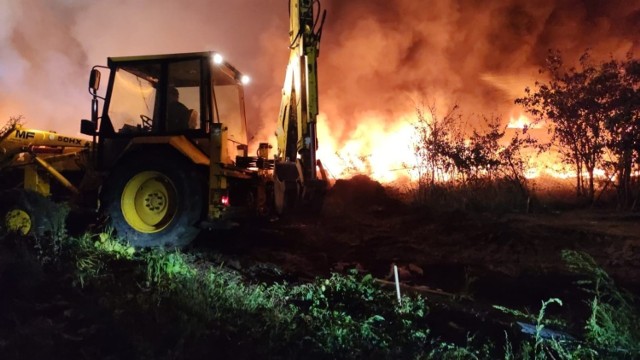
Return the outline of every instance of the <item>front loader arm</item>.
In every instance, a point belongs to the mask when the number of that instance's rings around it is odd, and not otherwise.
[[[40,175],[37,169],[42,169],[74,194],[78,194],[78,189],[66,178],[59,172],[65,170],[80,170],[78,162],[82,154],[89,149],[90,142],[84,139],[60,134],[54,132],[23,128],[20,124],[15,123],[0,130],[0,171],[15,169],[20,169],[24,171],[24,187],[29,190],[36,191],[46,196],[50,195],[48,179]]]

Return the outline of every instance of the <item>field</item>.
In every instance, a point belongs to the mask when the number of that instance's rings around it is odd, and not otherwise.
[[[639,357],[636,297],[640,294],[640,214],[552,203],[542,196],[533,204],[520,203],[490,209],[456,196],[441,197],[442,204],[412,204],[393,190],[362,176],[350,180],[341,180],[332,188],[320,217],[256,222],[228,232],[203,233],[185,253],[134,250],[112,240],[108,233],[97,235],[70,234],[62,239],[25,239],[10,235],[3,236],[0,258],[0,351],[12,358],[32,358],[55,355],[76,358],[205,358],[215,355],[225,358],[633,358]],[[398,265],[403,304],[397,302],[392,265]]]

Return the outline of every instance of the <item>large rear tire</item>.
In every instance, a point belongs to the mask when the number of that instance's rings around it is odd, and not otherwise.
[[[186,159],[171,153],[155,153],[151,155],[134,157],[119,165],[112,173],[103,187],[101,199],[102,211],[109,217],[109,221],[118,236],[138,248],[152,247],[181,248],[192,242],[200,230],[197,226],[202,217],[205,201],[203,182],[194,165]]]

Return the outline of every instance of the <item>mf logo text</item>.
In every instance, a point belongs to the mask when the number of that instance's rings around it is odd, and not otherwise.
[[[17,130],[16,133],[16,138],[27,139],[31,139],[35,137],[35,133],[30,131],[25,131]]]

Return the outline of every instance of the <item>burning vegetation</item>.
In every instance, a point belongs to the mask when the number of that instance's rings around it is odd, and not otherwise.
[[[414,120],[405,120],[405,126],[386,134],[380,134],[373,126],[359,141],[349,140],[341,150],[336,150],[333,162],[328,162],[327,169],[338,169],[338,177],[361,173],[365,173],[382,182],[397,182],[403,179],[413,183],[417,196],[424,201],[428,190],[446,183],[450,185],[475,186],[481,183],[502,182],[510,186],[526,200],[531,196],[533,180],[544,174],[557,178],[574,178],[576,195],[591,204],[613,189],[618,208],[636,209],[640,192],[640,105],[640,65],[631,53],[623,60],[612,59],[598,64],[592,60],[588,51],[580,57],[579,68],[565,66],[559,51],[549,53],[546,67],[540,70],[544,80],[536,81],[534,88],[526,88],[524,96],[514,100],[529,114],[513,118],[506,124],[500,117],[479,116],[464,118],[457,104],[443,112],[434,104],[417,108]],[[366,145],[382,144],[369,155],[362,155]],[[544,186],[544,181],[538,181],[538,185]]]

